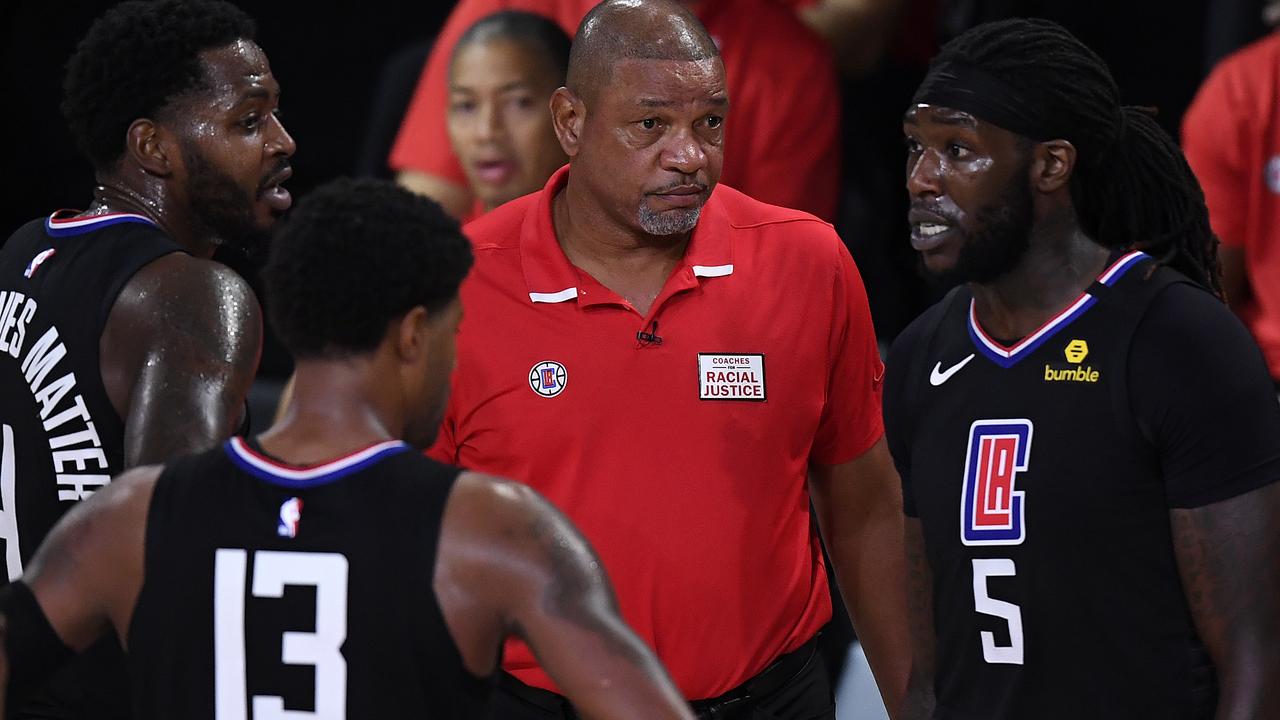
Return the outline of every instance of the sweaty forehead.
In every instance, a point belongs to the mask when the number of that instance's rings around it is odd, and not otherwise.
[[[265,53],[252,41],[242,39],[224,47],[206,50],[200,54],[209,90],[216,98],[233,102],[241,96],[257,89],[263,89],[274,92],[278,90]]]

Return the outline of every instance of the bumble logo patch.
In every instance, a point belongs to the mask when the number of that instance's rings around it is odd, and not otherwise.
[[[1091,366],[1083,366],[1083,362],[1089,354],[1089,350],[1087,342],[1081,339],[1073,339],[1063,348],[1063,354],[1069,365],[1049,364],[1044,365],[1044,381],[1049,382],[1097,383],[1100,378],[1100,372]]]
[[[1087,356],[1089,351],[1088,346],[1086,341],[1079,339],[1072,339],[1064,349],[1064,353],[1065,357],[1069,363],[1076,364],[1082,363]]]

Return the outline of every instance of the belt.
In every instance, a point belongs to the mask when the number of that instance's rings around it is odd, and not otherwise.
[[[814,637],[796,649],[779,657],[762,671],[740,685],[717,697],[689,702],[692,710],[702,720],[724,717],[725,712],[734,712],[751,707],[757,701],[767,698],[784,688],[805,669],[817,654],[818,636]],[[508,673],[501,672],[498,684],[502,690],[542,710],[558,714],[567,719],[572,720],[580,717],[567,699],[556,693],[527,685]]]

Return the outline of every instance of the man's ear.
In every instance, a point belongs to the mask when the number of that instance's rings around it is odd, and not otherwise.
[[[175,138],[151,119],[141,118],[133,121],[127,130],[125,156],[151,176],[168,177],[173,173],[179,154]]]
[[[429,352],[429,330],[430,318],[424,306],[416,306],[403,315],[393,329],[395,335],[397,355],[404,361],[409,362],[416,361],[421,353]]]
[[[586,110],[585,105],[579,97],[565,87],[560,87],[552,94],[549,104],[555,131],[561,146],[566,155],[571,158],[576,156],[580,147],[582,130],[585,122]]]
[[[1032,186],[1041,193],[1050,194],[1066,188],[1070,181],[1077,158],[1077,150],[1069,141],[1058,139],[1038,143],[1033,147],[1034,158],[1032,164]]]

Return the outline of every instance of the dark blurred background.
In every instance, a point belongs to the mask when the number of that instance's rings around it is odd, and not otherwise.
[[[1217,59],[1264,34],[1262,0],[888,0],[901,4],[895,38],[870,68],[844,73],[844,177],[838,226],[863,269],[880,338],[889,342],[935,295],[916,278],[913,256],[905,241],[900,116],[937,45],[978,22],[1017,15],[1047,17],[1063,23],[1108,60],[1129,104],[1157,106],[1161,123],[1173,133],[1196,88]],[[361,2],[237,2],[259,21],[259,38],[282,85],[284,122],[299,144],[290,190],[299,198],[320,182],[345,174],[386,174],[381,158],[398,124],[399,98],[410,91],[414,70],[454,3],[365,1]],[[4,38],[0,88],[8,130],[1,161],[5,177],[0,208],[0,241],[25,221],[60,208],[83,208],[90,199],[92,177],[89,166],[76,152],[59,113],[61,68],[88,26],[112,2],[42,2],[6,0],[0,4],[0,38]],[[263,357],[263,376],[287,375],[290,360],[271,343]],[[253,279],[254,269],[241,258],[226,256],[223,260]],[[399,65],[399,88],[385,85],[386,69]]]

